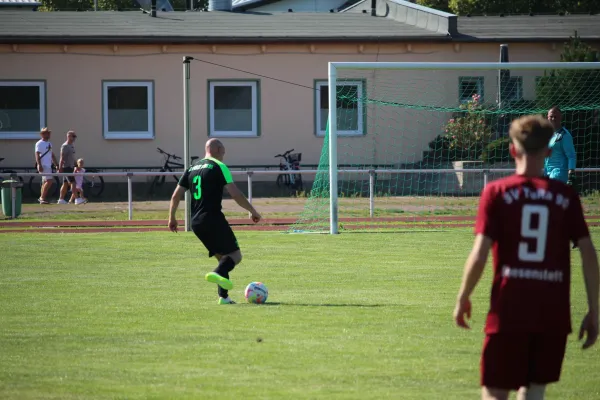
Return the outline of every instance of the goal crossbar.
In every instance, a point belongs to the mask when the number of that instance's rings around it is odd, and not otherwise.
[[[499,69],[522,70],[551,69],[598,69],[600,68],[597,62],[499,62],[475,62],[471,63],[459,62],[329,62],[329,69],[342,69],[363,70],[368,69],[391,70],[459,70],[463,69],[474,70],[494,70]]]

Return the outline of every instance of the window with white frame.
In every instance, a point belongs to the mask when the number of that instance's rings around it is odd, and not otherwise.
[[[259,81],[209,81],[209,135],[215,137],[254,137],[259,135]]]
[[[484,77],[459,77],[459,99],[461,103],[465,103],[472,100],[474,95],[479,95],[480,97],[479,102],[483,102],[484,94]]]
[[[338,136],[355,136],[364,134],[364,105],[360,100],[363,96],[364,85],[362,81],[341,81],[337,83],[337,130]],[[316,130],[317,136],[324,136],[326,132],[329,110],[329,101],[328,103],[329,90],[327,81],[318,81],[316,84],[316,99],[315,103],[316,111]]]
[[[152,81],[103,81],[103,134],[105,139],[150,139],[154,138],[154,86]]]
[[[45,81],[0,81],[0,139],[38,139],[41,128],[46,127],[46,104]]]

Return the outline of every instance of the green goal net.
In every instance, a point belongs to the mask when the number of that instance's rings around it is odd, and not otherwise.
[[[324,92],[317,98],[331,98],[318,105],[316,120],[323,132],[323,146],[317,173],[301,216],[290,230],[297,232],[331,232],[334,224],[339,231],[360,229],[458,227],[472,226],[478,205],[478,197],[485,183],[512,173],[514,165],[508,150],[508,129],[512,120],[526,114],[546,115],[551,107],[559,106],[562,112],[562,125],[572,134],[577,160],[577,188],[586,199],[584,205],[589,216],[600,215],[595,202],[600,184],[595,168],[600,166],[600,66],[594,68],[587,63],[511,63],[461,64],[441,63],[434,65],[423,63],[417,65],[386,63],[335,63],[335,100]],[[337,172],[337,190],[331,194],[331,164]],[[336,104],[335,126],[331,126],[329,104]],[[331,133],[335,129],[335,157],[330,154]],[[330,81],[328,85],[317,89],[325,92],[334,84]]]

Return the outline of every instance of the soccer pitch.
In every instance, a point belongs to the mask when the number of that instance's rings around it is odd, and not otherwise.
[[[0,263],[0,399],[239,399],[248,397],[269,399],[479,399],[479,359],[483,337],[482,328],[489,301],[490,263],[473,299],[474,313],[470,332],[454,327],[452,313],[463,267],[473,239],[472,229],[451,228],[442,230],[411,230],[383,233],[344,233],[338,236],[285,234],[273,232],[237,232],[245,259],[232,273],[234,301],[243,302],[243,288],[251,281],[264,281],[270,292],[266,305],[217,306],[216,287],[202,278],[215,264],[192,233],[6,234],[0,237],[3,253]],[[570,335],[561,383],[548,387],[547,399],[600,399],[600,344],[583,352],[575,334]],[[574,250],[572,305],[574,327],[577,331],[586,306],[579,256]],[[600,229],[592,229],[596,245],[600,247]]]

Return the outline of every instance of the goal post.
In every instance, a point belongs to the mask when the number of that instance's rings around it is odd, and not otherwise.
[[[339,234],[338,207],[338,184],[337,139],[337,90],[328,90],[328,108],[329,112],[328,117],[327,134],[329,141],[328,147],[329,149],[329,175],[330,197],[330,234]],[[337,87],[337,64],[329,61],[328,68],[328,87]]]
[[[434,62],[329,62],[328,66],[327,105],[319,104],[317,122],[324,131],[324,142],[316,176],[302,215],[292,229],[299,231],[318,231],[338,234],[342,225],[355,222],[356,229],[405,226],[410,222],[430,227],[432,221],[465,220],[472,219],[478,195],[485,182],[509,174],[513,169],[507,151],[507,132],[510,121],[519,116],[529,114],[545,114],[551,106],[560,106],[564,116],[563,125],[572,133],[577,150],[577,170],[586,173],[586,190],[598,190],[598,179],[593,169],[600,161],[600,124],[597,119],[600,108],[600,62],[490,62],[468,63]],[[464,201],[463,208],[458,212],[447,204]]]

